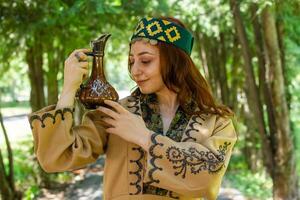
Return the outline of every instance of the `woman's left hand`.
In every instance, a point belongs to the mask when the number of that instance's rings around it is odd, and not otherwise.
[[[136,144],[147,150],[147,146],[150,134],[150,132],[145,125],[144,121],[143,121],[142,117],[141,117],[130,112],[118,103],[110,100],[105,100],[104,103],[112,107],[114,110],[101,106],[97,109],[100,111],[108,115],[110,117],[106,117],[102,119],[105,122],[111,126],[105,129],[109,133],[114,134],[120,137],[129,142],[135,143]]]

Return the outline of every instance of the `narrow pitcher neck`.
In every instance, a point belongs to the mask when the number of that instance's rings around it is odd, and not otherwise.
[[[99,78],[106,81],[106,80],[104,72],[104,67],[103,56],[94,56],[93,59],[92,73],[91,75],[93,79],[95,79]]]

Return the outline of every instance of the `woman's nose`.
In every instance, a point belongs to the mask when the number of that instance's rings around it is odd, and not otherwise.
[[[140,76],[138,75],[142,74],[142,72],[139,67],[138,67],[136,63],[134,63],[131,67],[131,74],[134,76]]]

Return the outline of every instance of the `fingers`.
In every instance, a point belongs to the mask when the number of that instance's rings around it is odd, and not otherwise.
[[[88,69],[88,63],[86,60],[85,62],[81,62],[78,64],[81,68],[86,69]]]
[[[73,51],[70,55],[70,58],[71,56],[74,60],[75,59],[80,62],[84,62],[87,61],[88,57],[85,53],[87,52],[91,52],[91,50],[89,49],[77,49]]]
[[[113,119],[109,117],[103,117],[102,120],[108,127],[115,127],[113,126],[114,122],[114,119]]]
[[[124,108],[118,103],[114,101],[108,100],[104,100],[104,103],[110,106],[115,109],[118,113],[123,113],[127,111],[128,110],[124,110],[126,109]]]
[[[115,133],[116,128],[115,128],[114,124],[116,123],[115,120],[109,117],[102,117],[101,121],[101,125],[105,127],[105,131],[108,133]]]
[[[91,50],[89,49],[75,49],[69,56],[65,61],[64,64],[64,85],[68,85],[70,87],[74,88],[78,88],[83,81],[87,78],[88,78],[89,72],[89,64],[87,60],[87,56],[83,53],[86,52],[91,52]],[[77,52],[77,58],[75,55]],[[80,62],[83,61],[85,62]]]
[[[70,55],[70,56],[74,56],[75,53],[79,52],[84,54],[85,55],[84,53],[90,52],[93,50],[85,48],[83,49],[77,49],[73,51]]]
[[[88,69],[83,68],[79,68],[80,72],[81,70],[82,76],[82,81],[88,77],[88,71],[89,73]]]
[[[111,133],[114,134],[116,129],[113,127],[109,127],[111,128],[107,128],[106,131],[107,133]]]
[[[88,56],[82,52],[76,52],[74,55],[76,59],[80,62],[87,62]]]
[[[118,113],[114,112],[114,111],[109,109],[102,106],[99,106],[99,108],[97,108],[98,110],[106,114],[112,118],[115,119],[119,118],[118,117]]]

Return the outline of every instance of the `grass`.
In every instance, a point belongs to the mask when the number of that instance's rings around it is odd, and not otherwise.
[[[1,102],[0,107],[3,108],[25,108],[23,107],[27,108],[30,107],[30,102],[28,101],[14,101],[10,102]]]

